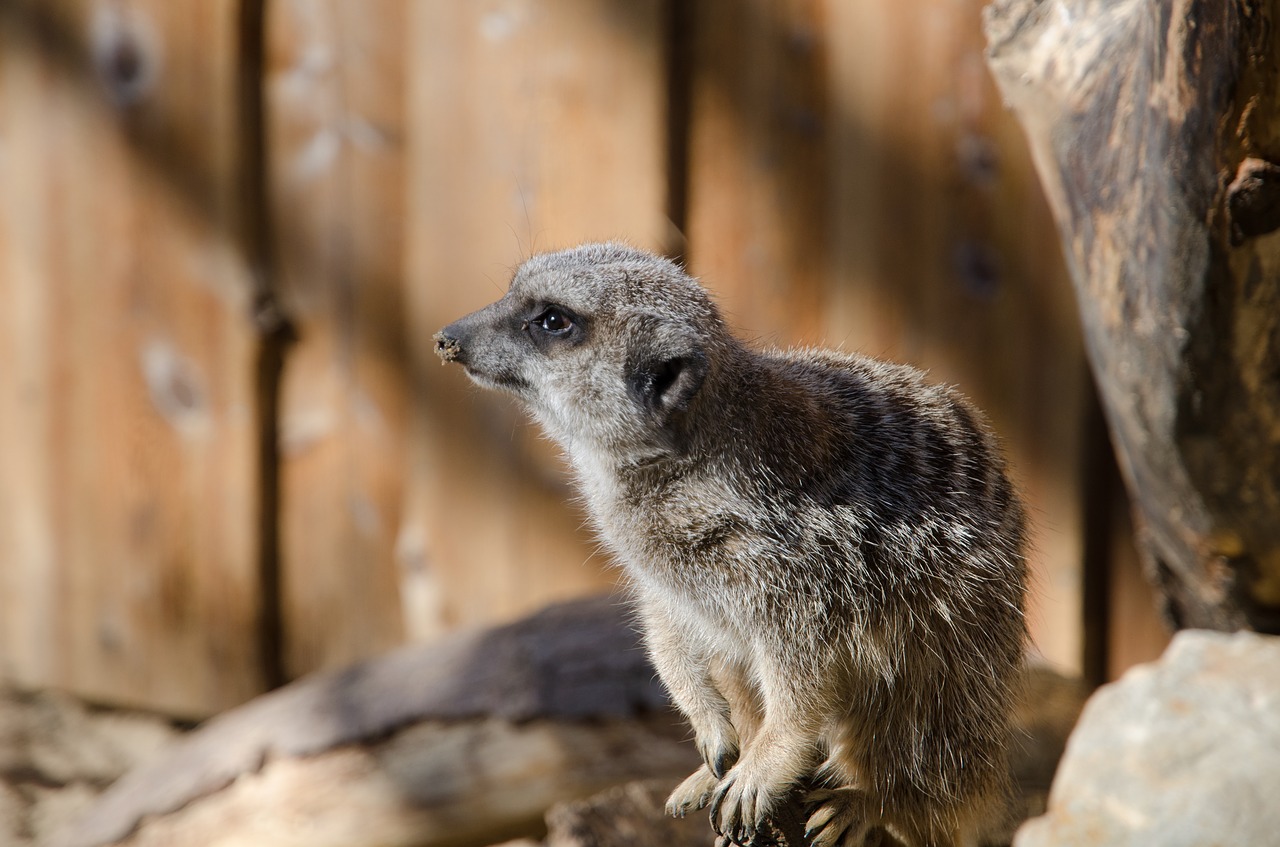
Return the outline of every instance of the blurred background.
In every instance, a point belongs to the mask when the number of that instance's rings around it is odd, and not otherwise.
[[[1127,509],[1082,351],[1076,308],[1055,231],[1019,131],[985,70],[979,0],[364,0],[0,0],[0,681],[199,719],[304,674],[466,628],[505,622],[560,599],[614,590],[617,574],[594,549],[559,458],[508,400],[473,388],[458,369],[441,369],[430,336],[445,323],[500,296],[516,264],[534,252],[612,237],[680,258],[713,291],[740,334],[762,345],[824,344],[914,363],[960,388],[986,410],[1009,451],[1036,526],[1031,624],[1037,647],[1053,665],[1097,683],[1159,653],[1167,639],[1133,553]]]

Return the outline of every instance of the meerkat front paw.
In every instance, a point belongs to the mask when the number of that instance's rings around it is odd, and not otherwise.
[[[740,748],[738,736],[732,725],[726,720],[695,733],[697,749],[706,767],[717,780],[723,778],[729,770],[738,761]]]
[[[770,814],[778,801],[789,789],[789,784],[773,784],[766,780],[754,779],[740,767],[734,767],[719,783],[710,802],[710,819],[713,830],[718,834],[727,837],[735,843],[747,843],[753,838],[764,818]]]
[[[680,784],[672,793],[666,803],[666,813],[673,817],[682,818],[690,811],[705,808],[709,802],[719,780],[706,765],[703,765]]]
[[[806,805],[812,810],[806,825],[806,835],[810,847],[863,847],[868,843],[867,836],[874,822],[870,816],[865,792],[855,788],[843,788],[831,790],[817,790],[810,792],[806,799]]]

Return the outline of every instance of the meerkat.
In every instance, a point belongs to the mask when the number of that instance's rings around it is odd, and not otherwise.
[[[674,262],[613,242],[535,256],[519,267],[504,298],[445,327],[434,339],[441,359],[462,364],[472,381],[518,397],[568,456],[594,529],[628,576],[648,652],[672,699],[691,723],[703,765],[673,792],[666,809],[677,816],[709,805],[713,828],[723,837],[744,844],[790,791],[805,785],[810,842],[821,847],[864,844],[872,832],[886,832],[911,845],[973,845],[982,821],[1002,805],[1011,710],[1025,648],[1025,516],[996,442],[976,410],[954,389],[930,383],[913,367],[827,350],[756,351],[734,337],[706,290]]]

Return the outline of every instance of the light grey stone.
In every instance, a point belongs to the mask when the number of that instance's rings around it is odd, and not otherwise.
[[[1075,847],[1257,845],[1280,843],[1280,638],[1252,633],[1179,632],[1161,660],[1132,669],[1120,680],[1101,689],[1091,698],[1068,744],[1050,793],[1047,814],[1024,825],[1017,834],[1015,847]]]

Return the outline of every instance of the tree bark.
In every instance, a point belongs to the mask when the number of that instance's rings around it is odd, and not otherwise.
[[[1240,0],[999,0],[986,10],[990,68],[1024,127],[1058,225],[1079,304],[1090,359],[1139,526],[1141,549],[1173,626],[1280,632],[1280,285],[1280,126],[1277,3]]]

